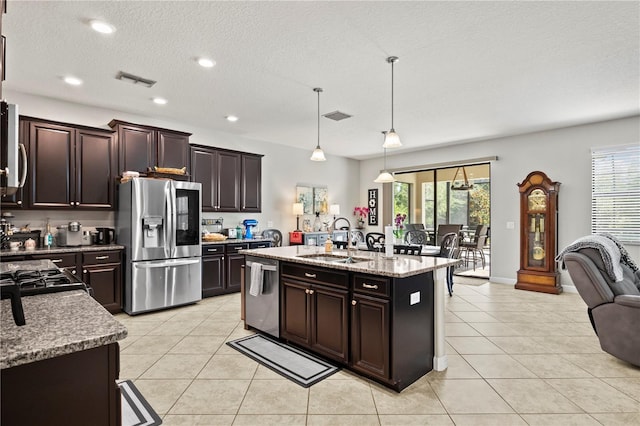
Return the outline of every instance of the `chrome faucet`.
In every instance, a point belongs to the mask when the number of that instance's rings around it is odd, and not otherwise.
[[[348,223],[347,238],[347,258],[344,263],[353,263],[352,252],[352,243],[351,239],[352,229],[350,221],[345,217],[339,217],[335,218],[328,229],[331,238],[335,229],[335,223],[339,220],[343,220]]]

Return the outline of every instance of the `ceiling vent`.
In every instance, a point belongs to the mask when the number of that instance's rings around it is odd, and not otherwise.
[[[131,83],[137,85],[141,85],[149,88],[156,84],[156,81],[144,78],[131,74],[120,71],[115,78],[117,79]]]
[[[335,111],[322,115],[327,118],[335,121],[339,121],[352,117],[351,115],[339,111]]]

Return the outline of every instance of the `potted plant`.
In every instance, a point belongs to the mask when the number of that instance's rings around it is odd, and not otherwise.
[[[357,224],[356,228],[361,229],[363,229],[365,224],[365,220],[367,217],[369,212],[369,208],[367,207],[355,207],[353,213],[355,217],[356,215],[357,220]]]
[[[395,218],[394,221],[394,228],[393,232],[396,239],[400,242],[402,242],[403,237],[404,233],[404,228],[403,224],[406,219],[407,215],[398,213]]]

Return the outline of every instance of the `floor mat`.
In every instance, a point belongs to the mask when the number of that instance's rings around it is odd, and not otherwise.
[[[227,344],[242,353],[277,373],[289,379],[303,387],[309,387],[340,370],[339,368],[313,355],[260,334],[256,334],[229,342]]]
[[[121,393],[121,398],[122,426],[154,426],[161,425],[162,421],[155,411],[142,395],[140,392],[130,380],[126,380],[118,383]]]

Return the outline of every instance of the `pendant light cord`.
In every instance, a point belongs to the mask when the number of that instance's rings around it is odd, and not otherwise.
[[[394,128],[394,62],[392,59],[391,63],[392,71],[391,93],[391,114],[392,122],[391,129],[393,132]]]
[[[318,123],[318,138],[317,147],[320,147],[320,142],[319,144],[320,138],[320,90],[317,91],[318,95],[318,102],[317,100],[318,106],[318,119],[317,117]]]

